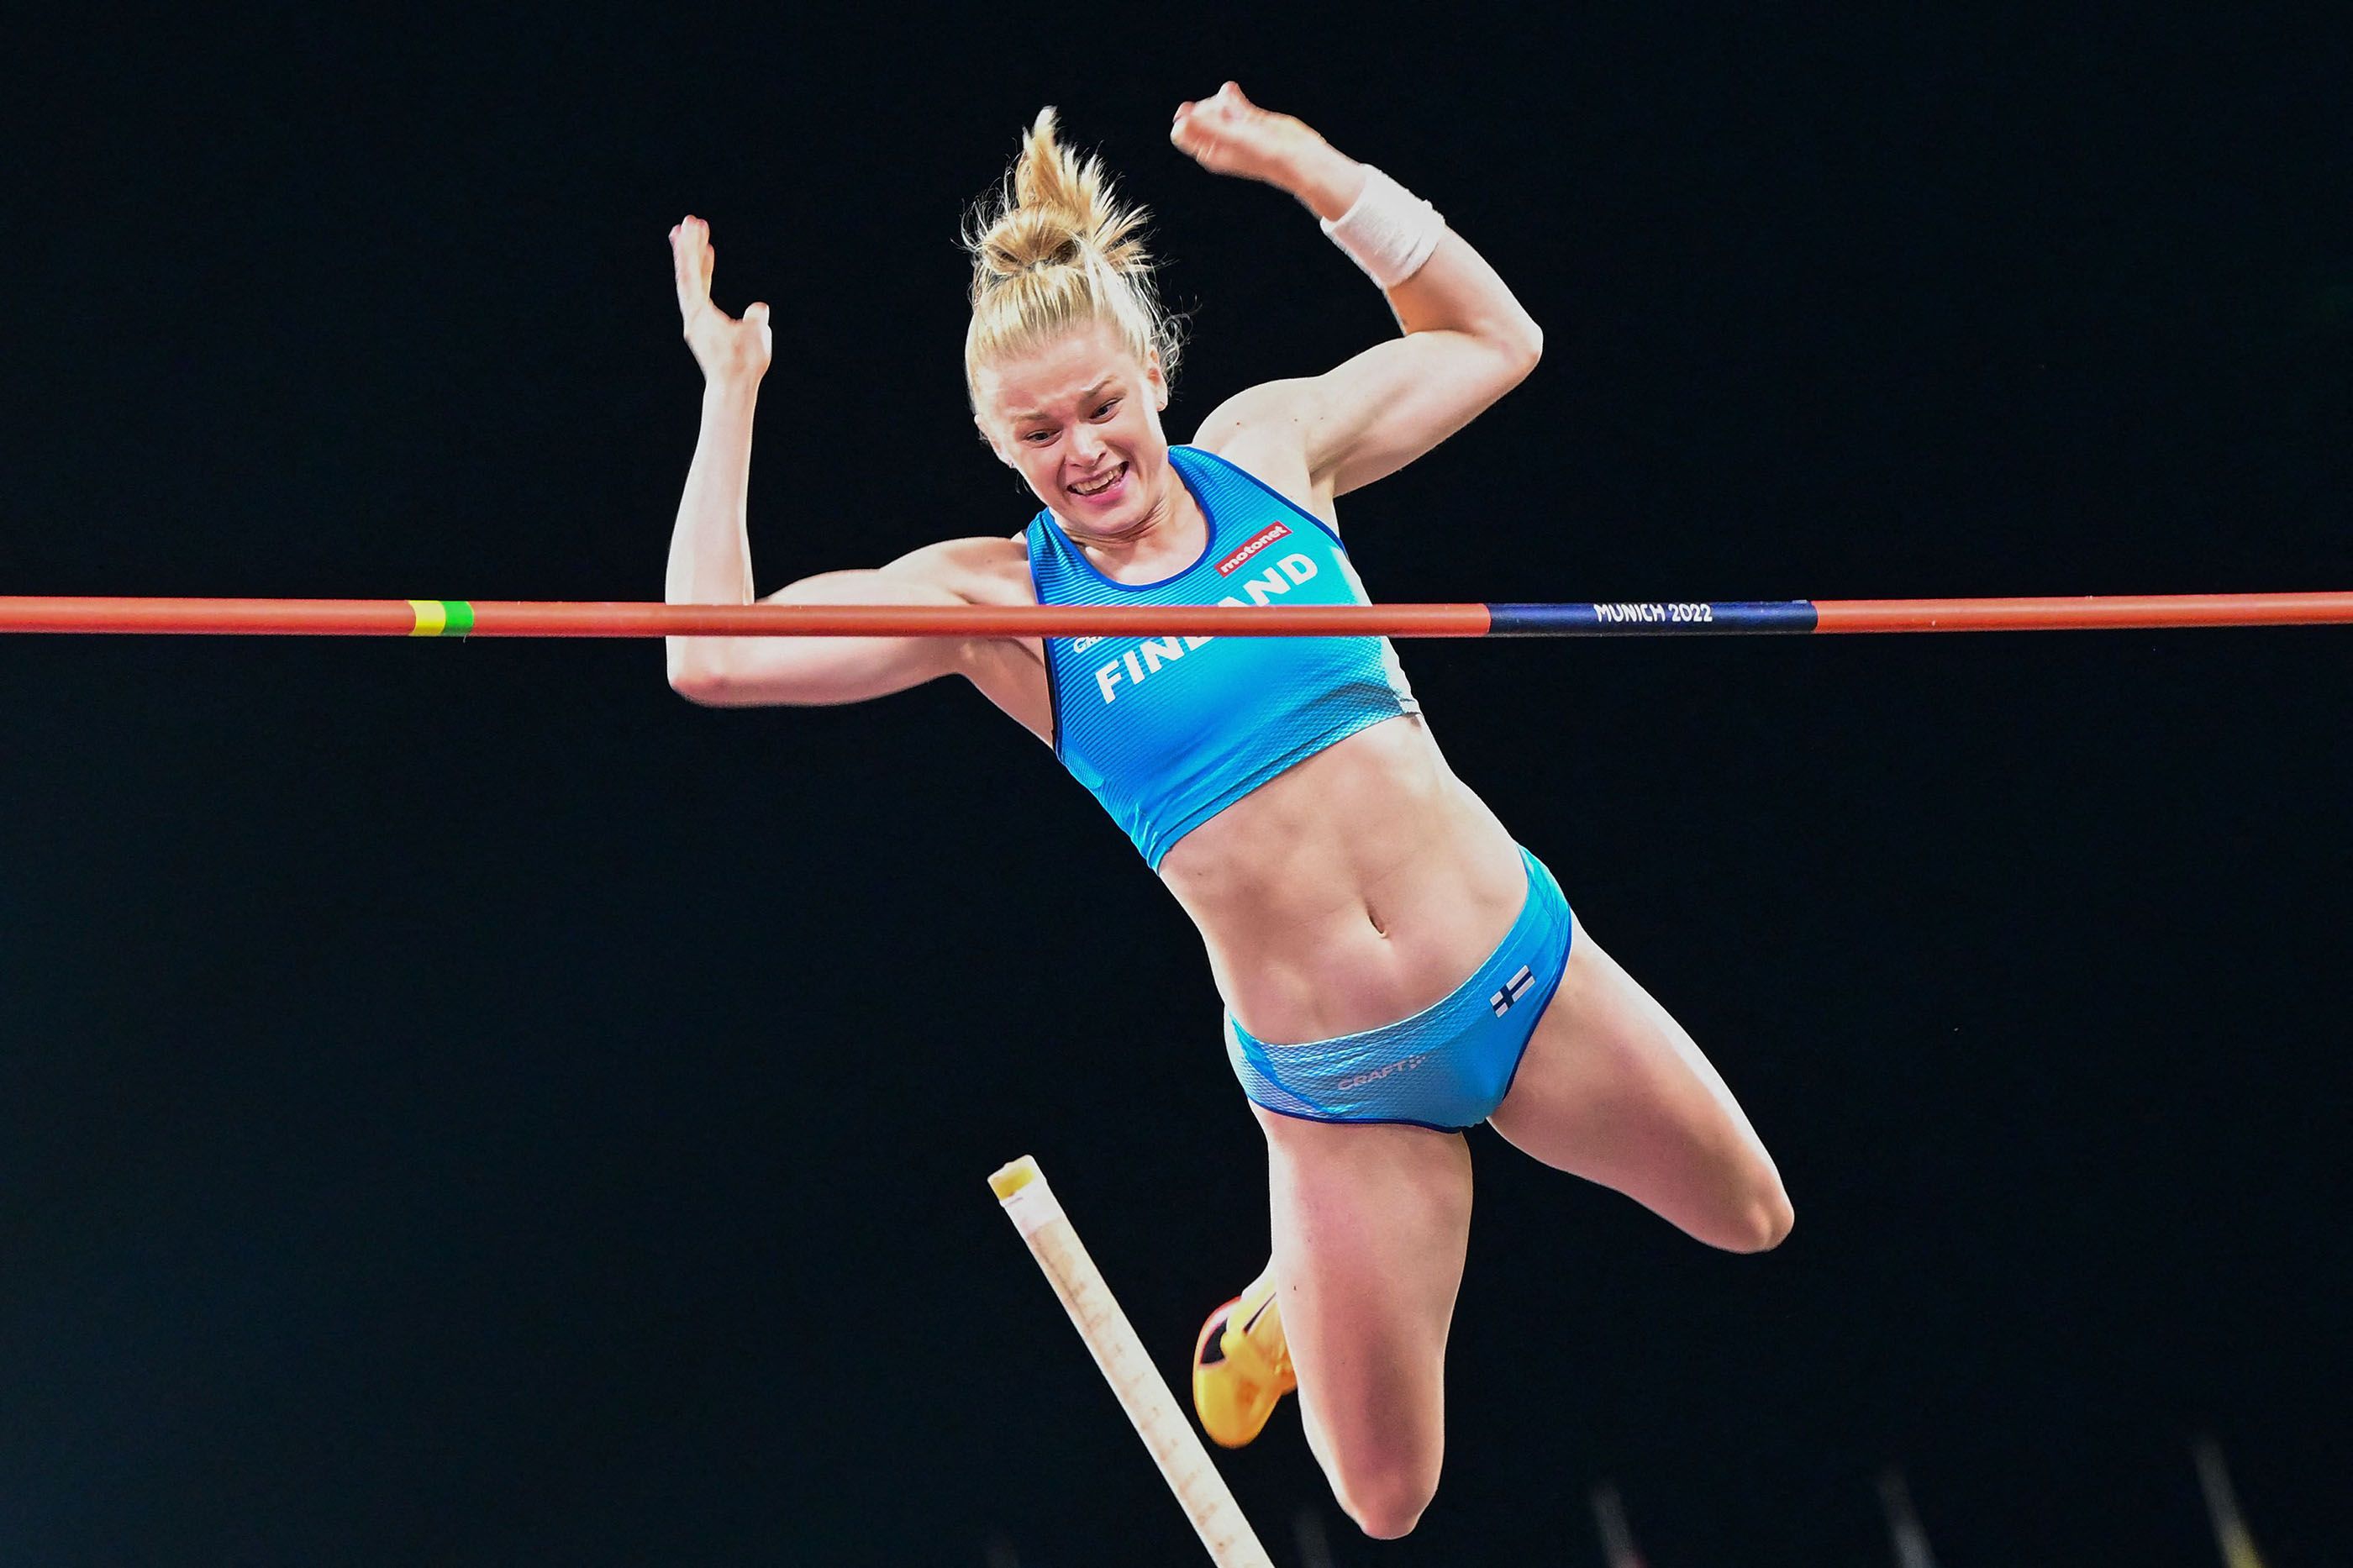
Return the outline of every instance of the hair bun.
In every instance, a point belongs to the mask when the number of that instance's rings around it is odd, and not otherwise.
[[[1082,263],[1084,251],[1092,250],[1119,271],[1142,270],[1150,261],[1139,233],[1148,215],[1144,208],[1124,208],[1116,200],[1113,184],[1096,157],[1082,155],[1058,142],[1058,112],[1050,106],[1042,109],[1024,135],[1018,159],[993,204],[985,205],[967,229],[966,243],[974,255],[976,273],[1002,279],[1045,266]]]
[[[983,361],[1008,349],[1026,347],[1086,321],[1109,321],[1139,362],[1156,353],[1165,376],[1173,378],[1180,344],[1177,327],[1160,308],[1152,279],[1153,263],[1142,236],[1147,210],[1121,205],[1101,161],[1060,144],[1056,110],[1047,106],[1023,134],[1018,157],[1000,185],[969,212],[962,237],[973,264],[969,300],[974,310],[965,350],[968,391]]]
[[[1020,207],[1003,215],[975,245],[976,267],[1001,279],[1046,266],[1081,262],[1084,236],[1068,213],[1042,207]]]

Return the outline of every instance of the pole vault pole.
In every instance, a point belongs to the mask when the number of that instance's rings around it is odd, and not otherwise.
[[[1025,1240],[1125,1413],[1195,1528],[1217,1568],[1273,1568],[1269,1557],[1050,1189],[1033,1158],[1025,1156],[1000,1168],[989,1177],[990,1187]]]

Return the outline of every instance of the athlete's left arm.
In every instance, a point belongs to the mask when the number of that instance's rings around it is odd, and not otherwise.
[[[1324,495],[1346,493],[1398,469],[1458,430],[1528,375],[1541,355],[1542,331],[1492,267],[1459,234],[1447,230],[1426,262],[1386,295],[1405,335],[1368,349],[1320,376],[1268,383],[1243,392],[1212,413],[1201,428],[1199,443],[1214,449],[1245,425],[1256,435],[1288,424],[1297,430],[1312,482]],[[1286,191],[1324,219],[1344,216],[1364,188],[1365,166],[1338,152],[1303,121],[1254,106],[1229,81],[1212,99],[1181,107],[1170,134],[1178,146],[1213,171],[1259,179]]]

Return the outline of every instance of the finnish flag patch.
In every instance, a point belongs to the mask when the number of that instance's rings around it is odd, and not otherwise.
[[[1532,968],[1524,964],[1504,987],[1495,992],[1490,998],[1491,1005],[1495,1016],[1500,1017],[1506,1014],[1514,1004],[1521,998],[1533,984]]]

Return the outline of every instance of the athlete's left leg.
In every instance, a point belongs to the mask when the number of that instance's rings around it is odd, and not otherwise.
[[[1682,1026],[1594,941],[1580,923],[1576,927],[1563,979],[1531,1038],[1509,1092],[1490,1122],[1507,1141],[1540,1160],[1625,1194],[1705,1243],[1736,1251],[1761,1251],[1778,1245],[1793,1224],[1793,1211],[1774,1163],[1723,1079]]]

